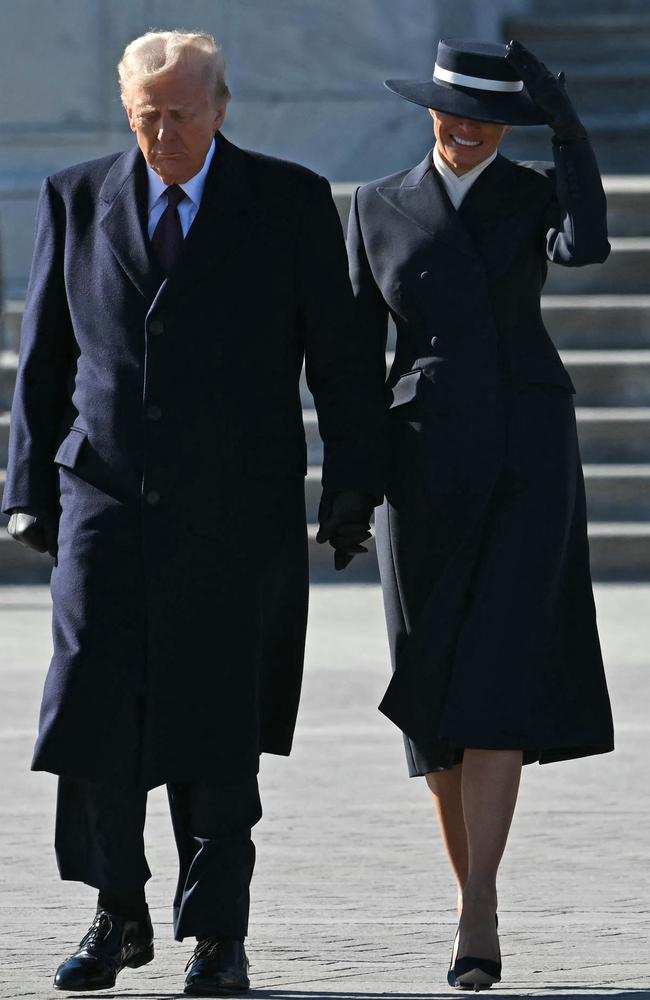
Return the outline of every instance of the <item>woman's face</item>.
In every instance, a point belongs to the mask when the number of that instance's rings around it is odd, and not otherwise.
[[[434,125],[434,132],[438,149],[443,158],[457,176],[465,174],[494,153],[503,137],[512,129],[508,126],[462,118],[429,109]]]

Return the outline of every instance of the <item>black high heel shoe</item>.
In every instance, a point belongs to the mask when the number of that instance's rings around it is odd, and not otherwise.
[[[488,989],[493,985],[501,981],[502,964],[501,958],[497,961],[469,956],[454,959],[459,930],[457,930],[453,946],[450,966],[447,976],[448,984],[453,988],[468,991],[478,991]],[[496,924],[498,929],[498,919],[495,915]]]

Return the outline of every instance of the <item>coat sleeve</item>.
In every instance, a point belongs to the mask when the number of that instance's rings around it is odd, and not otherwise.
[[[611,248],[607,236],[606,200],[595,155],[588,138],[564,144],[554,144],[555,172],[555,196],[549,206],[546,218],[546,253],[549,261],[566,266],[579,266],[606,261]]]
[[[68,404],[67,382],[71,361],[73,337],[65,290],[63,266],[65,231],[63,203],[47,178],[42,187],[37,210],[35,245],[22,325],[18,370],[11,412],[8,466],[2,509],[23,508],[55,516],[58,509],[58,490],[53,460],[64,414]]]
[[[356,490],[372,495],[378,504],[382,501],[384,489],[384,441],[385,419],[384,392],[384,348],[370,343],[365,330],[352,323],[353,302],[342,230],[327,180],[319,178],[308,194],[301,221],[302,231],[298,246],[300,283],[300,317],[304,340],[307,383],[314,397],[320,434],[324,444],[323,487],[331,491]]]

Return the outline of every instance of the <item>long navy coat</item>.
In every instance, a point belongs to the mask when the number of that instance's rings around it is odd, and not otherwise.
[[[58,560],[52,575],[54,654],[46,682],[34,768],[99,780],[136,780],[150,787],[166,781],[249,773],[260,750],[289,754],[300,690],[307,603],[307,562],[304,484],[306,453],[298,385],[304,356],[325,445],[324,486],[382,495],[380,428],[382,417],[381,389],[365,374],[363,344],[349,336],[350,288],[342,233],[327,182],[302,167],[240,150],[220,135],[200,206],[173,273],[164,282],[150,253],[146,227],[146,169],[138,149],[68,169],[44,182],[38,213],[35,253],[22,331],[20,363],[12,415],[9,465],[3,507],[61,512]]]
[[[597,633],[589,567],[584,490],[572,400],[573,386],[541,319],[540,296],[549,262],[575,267],[604,260],[608,254],[605,198],[591,146],[586,141],[555,148],[555,164],[517,164],[499,155],[476,180],[457,212],[449,200],[429,154],[416,168],[360,187],[353,202],[348,240],[358,328],[378,359],[384,353],[389,312],[397,329],[395,358],[388,378],[389,466],[385,503],[377,517],[377,540],[394,674],[380,708],[404,733],[410,774],[420,774],[454,765],[466,747],[524,750],[524,760],[548,761],[612,749],[612,723]]]

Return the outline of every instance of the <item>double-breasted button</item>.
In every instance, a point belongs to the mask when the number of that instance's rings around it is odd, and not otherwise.
[[[162,415],[162,410],[160,406],[156,405],[149,405],[146,410],[146,416],[148,420],[153,421],[157,421],[161,419]]]
[[[439,337],[435,336],[431,338],[431,346],[436,348],[439,344]]]
[[[148,328],[149,333],[154,336],[158,336],[164,332],[164,325],[162,321],[157,319],[154,319],[149,323]]]
[[[156,505],[160,502],[161,498],[159,491],[154,490],[150,490],[146,493],[145,497],[146,503],[152,506]]]
[[[427,279],[431,276],[429,271],[422,271],[420,275],[420,279],[423,280]]]

